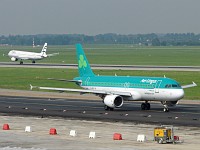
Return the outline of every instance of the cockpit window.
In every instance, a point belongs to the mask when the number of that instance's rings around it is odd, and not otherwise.
[[[171,84],[168,84],[164,87],[167,88],[171,88]]]
[[[178,84],[168,84],[164,87],[167,88],[176,88],[181,86]]]

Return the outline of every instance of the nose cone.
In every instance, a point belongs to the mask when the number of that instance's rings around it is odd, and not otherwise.
[[[8,54],[8,56],[10,56],[12,52],[11,50]]]
[[[173,94],[175,99],[176,98],[178,100],[183,98],[184,96],[184,90],[183,89],[180,89],[176,90]]]
[[[11,50],[10,52],[9,50],[8,56],[13,57],[15,54],[15,50]]]

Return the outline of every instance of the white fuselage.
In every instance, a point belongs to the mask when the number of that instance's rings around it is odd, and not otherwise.
[[[24,60],[39,60],[44,58],[44,55],[43,57],[41,53],[30,52],[24,51],[11,50],[8,54],[8,55],[10,58],[14,58]]]
[[[134,88],[123,88],[107,87],[103,87],[87,86],[83,86],[83,88],[93,90],[111,91],[126,92],[130,92],[132,96],[130,97],[124,97],[125,100],[140,101],[140,100],[143,101],[175,101],[179,100],[184,97],[184,90],[182,89],[170,89],[164,88],[156,89],[152,89]]]

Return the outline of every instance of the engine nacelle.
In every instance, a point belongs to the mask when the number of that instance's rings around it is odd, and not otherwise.
[[[165,103],[161,103],[166,105],[169,106],[176,106],[178,103],[178,101],[166,101]]]
[[[14,57],[11,57],[11,61],[17,61],[18,59]]]
[[[107,95],[104,99],[104,101],[103,101],[105,105],[106,105],[112,108],[118,108],[122,106],[123,104],[123,98],[121,96],[117,95]]]

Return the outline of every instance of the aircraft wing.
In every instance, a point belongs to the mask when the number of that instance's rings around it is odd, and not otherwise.
[[[30,89],[32,90],[34,88],[42,89],[43,90],[49,90],[58,91],[67,92],[65,91],[74,92],[78,92],[82,94],[86,93],[99,94],[103,94],[107,95],[114,94],[122,96],[131,96],[131,93],[129,92],[125,92],[111,91],[95,90],[81,89],[77,89],[61,88],[46,87],[42,87],[34,86],[30,85]]]
[[[69,81],[67,79],[63,79],[51,78],[46,78],[49,80],[62,81]]]
[[[194,81],[192,84],[180,86],[183,88],[188,88],[197,86],[197,85]]]

